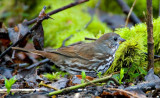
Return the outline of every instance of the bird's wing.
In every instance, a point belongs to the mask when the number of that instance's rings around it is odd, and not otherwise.
[[[65,47],[60,48],[55,51],[52,51],[52,53],[56,53],[64,56],[70,57],[73,58],[71,57],[75,58],[79,58],[87,60],[89,60],[93,58],[95,51],[94,53],[92,45],[88,46],[87,44],[80,44],[82,45],[77,45]]]

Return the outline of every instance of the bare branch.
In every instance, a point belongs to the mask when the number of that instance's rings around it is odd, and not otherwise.
[[[152,15],[152,0],[147,0],[147,28],[148,38],[147,42],[148,46],[148,71],[150,68],[154,68],[154,45],[153,34],[153,30]]]

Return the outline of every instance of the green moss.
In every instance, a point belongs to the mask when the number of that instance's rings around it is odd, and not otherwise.
[[[129,68],[132,64],[134,68],[136,65],[137,69],[135,70],[140,70],[138,69],[142,68],[146,69],[145,68],[147,64],[146,58],[147,56],[143,53],[147,53],[147,28],[145,23],[143,23],[136,25],[129,29],[130,28],[122,28],[116,29],[116,33],[120,34],[121,37],[127,40],[126,42],[125,42],[121,45],[120,46],[116,53],[115,59],[112,65],[108,71],[110,73],[116,70],[120,69],[120,67],[127,67]],[[155,54],[156,54],[160,55],[160,36],[160,18],[153,20],[154,30],[153,28],[154,38],[154,43],[155,47],[154,48]],[[156,64],[160,64],[157,62],[155,63],[155,67],[160,66]]]

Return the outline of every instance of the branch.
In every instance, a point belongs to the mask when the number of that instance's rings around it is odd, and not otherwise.
[[[59,90],[58,91],[50,92],[48,95],[50,96],[58,94],[69,91],[73,90],[84,87],[91,84],[104,81],[108,80],[111,76],[112,75],[102,78],[98,79],[85,83],[74,86],[73,86]]]
[[[152,0],[147,0],[147,29],[148,37],[147,41],[148,47],[148,69],[147,67],[148,71],[150,68],[154,68],[154,45],[153,34],[153,30],[152,15]]]
[[[50,61],[49,59],[45,59],[43,60],[42,60],[29,66],[26,68],[24,69],[31,69],[31,68],[39,66],[46,63]]]
[[[65,6],[61,8],[55,10],[48,13],[47,12],[47,16],[48,14],[49,16],[57,13],[64,10],[72,7],[85,2],[90,1],[88,0],[79,0],[75,2]],[[27,22],[27,25],[30,25],[36,22],[37,20],[37,18],[33,19]]]

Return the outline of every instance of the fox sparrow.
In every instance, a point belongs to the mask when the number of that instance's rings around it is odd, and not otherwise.
[[[55,64],[61,68],[61,70],[67,71],[68,73],[76,75],[80,75],[81,73],[81,71],[85,71],[86,75],[94,77],[98,76],[96,75],[98,74],[94,71],[96,70],[98,72],[105,73],[112,63],[114,59],[116,50],[118,49],[120,43],[125,41],[125,39],[122,39],[118,34],[114,33],[107,33],[103,35],[98,39],[94,42],[88,43],[84,43],[71,46],[65,47],[60,48],[54,51],[46,51],[32,50],[32,51],[19,48],[12,48],[15,49],[30,52],[46,57],[52,60]]]

